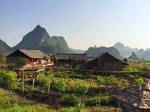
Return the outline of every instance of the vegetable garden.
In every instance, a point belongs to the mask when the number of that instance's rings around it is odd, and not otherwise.
[[[34,84],[32,80],[28,80],[23,83],[21,78],[18,78],[16,73],[12,71],[6,70],[0,70],[0,86],[6,89],[2,91],[10,90],[11,95],[14,94],[18,96],[19,94],[19,99],[21,99],[21,101],[18,100],[18,98],[15,100],[8,100],[8,102],[2,99],[0,99],[2,104],[1,107],[3,110],[7,110],[7,109],[11,112],[15,112],[19,111],[26,112],[42,112],[43,110],[46,112],[58,111],[63,112],[76,112],[87,111],[96,112],[101,110],[107,107],[108,111],[106,109],[106,112],[111,112],[114,110],[115,103],[111,97],[111,93],[112,89],[117,88],[126,88],[128,87],[130,83],[128,79],[123,77],[116,77],[112,75],[105,76],[103,75],[86,75],[73,72],[74,73],[62,72],[57,72],[49,73],[45,74],[41,73],[40,77],[36,78]],[[143,84],[145,79],[137,76],[135,76],[132,80],[132,85],[139,86]],[[27,102],[30,101],[33,103],[33,106],[30,105],[30,106],[23,102]],[[40,107],[38,106],[37,108],[37,105],[44,105]],[[35,107],[35,103],[36,101],[36,105]]]

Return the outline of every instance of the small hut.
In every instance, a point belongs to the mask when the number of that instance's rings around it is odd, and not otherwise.
[[[103,71],[120,71],[124,69],[128,64],[125,62],[117,58],[106,52],[106,53],[101,54],[101,55],[94,59],[88,62],[87,61],[86,68],[90,70]]]
[[[87,60],[87,56],[86,53],[81,54],[69,53],[56,53],[55,60],[55,64],[59,66],[63,66],[68,65],[74,67],[81,67],[81,66],[86,64]]]
[[[10,54],[6,57],[6,60],[8,64],[13,64],[17,65],[19,60],[17,59],[22,58],[26,59],[26,61],[27,61],[25,66],[24,67],[30,68],[44,66],[49,66],[53,65],[53,62],[51,61],[51,57],[50,57],[42,52],[43,51],[37,50],[31,50],[23,49],[19,49]]]

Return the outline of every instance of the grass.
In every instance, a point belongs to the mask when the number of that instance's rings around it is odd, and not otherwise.
[[[78,112],[74,109],[80,108],[79,106],[78,108],[78,103],[84,102],[84,107],[81,112],[114,112],[115,108],[107,105],[112,101],[110,95],[109,91],[103,90],[107,88],[105,87],[110,87],[113,85],[122,86],[120,87],[125,87],[125,84],[129,82],[128,81],[127,78],[117,76],[111,77],[106,72],[106,76],[101,74],[97,75],[91,74],[88,75],[80,73],[81,74],[74,72],[57,72],[55,73],[51,73],[54,75],[51,88],[50,87],[50,92],[59,93],[61,93],[62,97],[60,97],[58,103],[58,107],[53,107],[49,104],[54,104],[54,102],[48,98],[46,96],[46,101],[50,101],[50,103],[46,103],[41,101],[38,102],[38,100],[42,100],[39,97],[27,99],[24,97],[20,96],[13,92],[5,89],[0,88],[0,112]],[[132,63],[129,66],[130,70],[128,71],[114,71],[111,73],[118,73],[122,75],[123,77],[123,73],[128,73],[132,72],[136,74],[139,72],[138,70],[142,68],[144,66],[142,64]],[[43,93],[47,92],[47,84],[45,88],[40,85],[41,83],[37,84],[34,88],[32,88],[32,84],[26,83],[25,84],[25,91],[29,91],[30,92],[34,90],[35,90],[39,91]],[[104,81],[105,82],[113,78],[114,78],[112,82],[108,84],[103,84],[103,81],[98,86],[97,81],[97,76],[100,76],[101,79],[106,79],[109,79]],[[58,91],[59,84],[62,81],[64,84],[65,91]],[[82,91],[81,93],[81,89],[85,90],[87,86],[88,88],[88,92],[86,92],[86,96]],[[21,86],[18,90],[22,90]],[[117,112],[121,112],[118,108]],[[67,104],[72,103],[72,106]],[[45,82],[49,82],[49,80],[47,81]],[[110,86],[107,85],[112,85]],[[62,101],[63,103],[60,102]]]
[[[40,104],[33,101],[27,100],[26,99],[22,97],[17,95],[13,92],[0,88],[0,112],[43,112],[41,111],[48,112],[53,112],[57,111],[53,109],[49,109],[47,105]]]
[[[28,83],[25,83],[25,91],[27,92],[26,97],[20,96],[23,94],[19,95],[18,95],[10,90],[8,90],[0,88],[0,112],[51,112],[77,112],[76,109],[81,108],[82,108],[82,112],[96,112],[100,111],[105,112],[112,112],[114,111],[114,107],[108,107],[107,103],[110,103],[110,99],[109,94],[102,91],[99,91],[99,87],[105,87],[104,85],[98,86],[96,78],[97,76],[92,75],[92,77],[87,76],[82,74],[82,76],[79,74],[74,74],[58,73],[52,78],[52,85],[50,88],[50,92],[47,92],[47,84],[43,89],[43,85],[40,83],[34,86],[34,88],[33,89],[32,84]],[[62,84],[64,84],[64,90],[62,91],[58,91],[59,88],[62,89]],[[36,93],[40,96],[37,96],[33,97],[35,90],[37,90]],[[74,105],[67,105],[69,104],[68,99]],[[43,96],[45,92],[49,96],[43,97]],[[117,78],[117,85],[119,81],[120,83],[120,78]],[[61,95],[58,97],[56,99],[56,95]],[[17,90],[22,90],[21,86],[20,89],[18,88]],[[43,81],[49,82],[49,80],[45,80]],[[62,78],[61,74],[62,75],[64,76]],[[62,99],[63,105],[61,102]],[[112,77],[108,77],[106,78],[110,78]],[[37,92],[42,92],[42,95],[41,93]],[[106,106],[101,106],[104,105]]]
[[[73,109],[75,109],[75,107],[61,107],[58,109],[54,109],[50,107],[48,106],[50,105],[47,105],[39,103],[29,100],[26,99],[22,97],[17,95],[13,92],[0,88],[0,112],[77,112]],[[82,111],[85,112],[95,112],[99,111],[106,112],[113,112],[114,110],[114,108],[112,107],[101,106],[95,107],[95,106],[93,107],[87,107]]]

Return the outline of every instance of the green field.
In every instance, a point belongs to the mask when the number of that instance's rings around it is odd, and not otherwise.
[[[93,75],[89,76],[85,76],[82,74],[68,74],[63,72],[49,73],[46,75],[42,75],[37,79],[33,88],[32,80],[30,81],[25,81],[25,83],[23,87],[21,84],[21,79],[17,79],[15,72],[4,70],[0,70],[0,84],[2,87],[0,89],[0,112],[55,112],[100,112],[98,111],[107,112],[113,112],[115,108],[109,92],[106,88],[106,84],[108,87],[112,87],[112,83],[121,87],[126,86],[127,80],[119,78],[112,77],[96,76]],[[2,85],[4,84],[4,88]]]
[[[69,107],[63,108],[65,107],[59,107],[59,109],[53,109],[48,105],[40,103],[34,102],[36,101],[29,100],[25,98],[15,94],[14,92],[11,92],[7,90],[0,88],[0,112],[76,112],[75,109],[75,107]],[[86,109],[82,109],[82,111],[87,112],[96,112],[100,110],[100,111],[105,112],[110,112],[114,111],[114,108],[112,107],[103,106],[99,106],[97,107],[87,107]]]
[[[90,74],[80,73],[79,70],[71,70],[69,69],[62,72],[44,73],[40,73],[39,77],[34,80],[26,80],[26,77],[22,78],[18,78],[16,73],[12,71],[4,69],[5,70],[0,70],[0,87],[1,85],[0,92],[0,112],[56,112],[111,112],[115,111],[115,107],[116,103],[111,96],[112,92],[115,88],[121,89],[129,87],[130,80],[128,79],[131,77],[118,76],[111,74],[107,75],[95,74]],[[132,75],[134,74],[131,75],[132,85],[137,86],[139,86],[144,83],[145,78],[140,77],[137,75]],[[24,75],[28,75],[28,73]],[[118,112],[120,111],[118,108]],[[122,72],[117,72],[120,73]]]

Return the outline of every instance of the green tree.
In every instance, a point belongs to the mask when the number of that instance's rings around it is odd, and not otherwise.
[[[101,76],[97,76],[96,80],[99,87],[102,85],[107,86],[107,85],[111,85],[116,82],[116,78],[112,77],[107,77]]]
[[[6,69],[11,70],[15,70],[13,69],[17,66],[14,64],[7,64],[7,65]]]
[[[129,82],[125,79],[121,79],[120,81],[120,85],[123,87],[125,87],[125,88],[129,86]]]
[[[83,112],[83,110],[85,106],[86,105],[82,102],[81,102],[77,103],[77,105],[75,107],[74,111],[77,112]]]
[[[60,92],[65,92],[66,90],[66,84],[64,80],[65,79],[61,79],[61,80],[57,82],[55,86],[56,86],[56,89]]]
[[[100,89],[100,86],[104,84],[105,82],[103,77],[99,76],[97,76],[96,79],[97,84]]]
[[[73,94],[64,94],[61,100],[61,104],[68,106],[75,106],[78,102],[79,99],[77,98],[78,97]]]
[[[23,57],[18,57],[17,60],[18,63],[17,64],[18,67],[21,67],[27,64],[28,59]]]
[[[5,59],[4,54],[0,52],[0,63],[5,63]]]
[[[144,79],[140,77],[141,78],[137,78],[134,80],[134,84],[139,87],[140,87],[140,90],[143,83],[144,85]]]
[[[89,87],[89,84],[81,83],[79,83],[78,88],[78,90],[82,95],[85,101],[87,100],[86,94],[88,93],[90,85]]]
[[[17,74],[16,73],[12,71],[0,70],[0,80],[1,82],[6,83],[6,85],[9,87],[7,88],[15,89],[17,86]]]
[[[46,76],[41,76],[39,79],[39,80],[41,84],[41,86],[44,86],[42,87],[47,88],[47,89],[48,94],[50,91],[51,83],[53,82],[53,78],[54,78],[53,74],[50,74]]]
[[[7,82],[10,88],[15,89],[16,89],[17,85],[17,74],[15,72],[11,71],[10,70],[7,74]]]
[[[112,76],[108,78],[107,79],[107,83],[110,85],[114,86],[118,86],[119,79],[115,78],[117,77]]]
[[[86,94],[87,93],[89,89],[89,85],[84,83],[79,83],[78,87],[78,91],[83,94]]]

